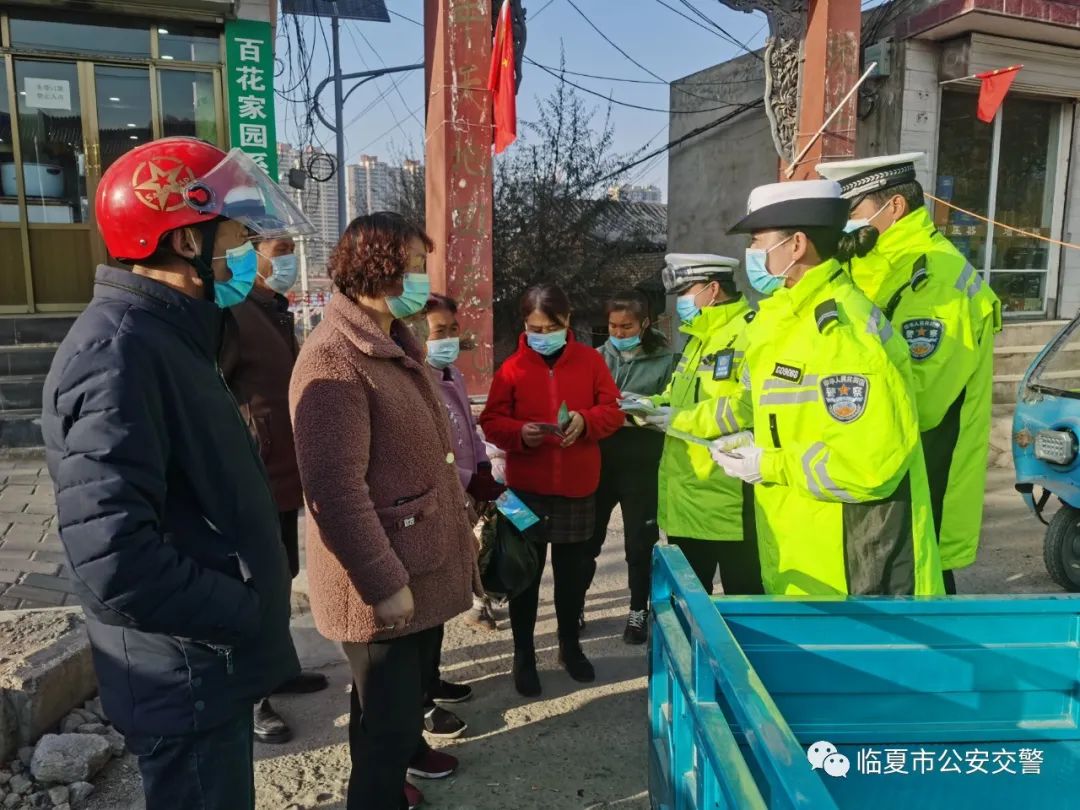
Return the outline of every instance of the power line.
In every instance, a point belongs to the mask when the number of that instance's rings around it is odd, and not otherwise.
[[[358,30],[357,32],[361,38],[373,52],[385,68],[387,65],[384,59],[362,31]],[[407,108],[407,103],[399,88],[400,82],[394,82],[393,88],[404,106]],[[415,114],[411,116],[421,128],[424,129],[424,124]]]
[[[596,181],[596,184],[601,184],[666,152],[683,143],[724,124],[747,111],[764,105],[764,99],[755,99],[757,100],[740,105],[735,109],[715,120],[694,129],[676,139],[670,141],[664,146],[640,158],[627,163],[623,165]]]
[[[737,106],[735,103],[700,97],[711,102],[717,103],[721,106],[683,111],[640,105],[620,100],[604,94],[574,82],[552,69],[530,60],[527,61],[558,80],[585,93],[595,96],[615,105],[645,111],[663,113],[670,115],[686,115],[717,111]]]
[[[744,50],[758,59],[763,61],[763,57],[755,52],[750,50],[747,45],[741,42],[723,27],[705,14],[688,0],[679,0],[683,6],[689,9],[696,15],[708,24],[722,33],[731,43]]]
[[[587,24],[609,44],[633,64],[654,78],[663,81],[663,78],[646,67],[635,59],[612,40],[598,27],[593,22],[580,8],[573,0],[565,0],[569,5],[585,20]]]
[[[669,82],[658,80],[649,80],[584,73],[543,64],[526,56],[525,60],[538,67],[545,67],[568,75],[605,81],[657,86],[670,86]],[[716,81],[705,81],[693,82],[683,81],[679,83],[691,86],[720,86],[761,82],[762,78],[758,78]]]
[[[707,26],[700,21],[681,11],[673,6],[669,5],[665,0],[656,0],[658,3],[689,22],[721,39],[725,39],[715,28]]]

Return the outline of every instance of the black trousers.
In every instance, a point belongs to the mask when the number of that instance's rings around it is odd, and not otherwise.
[[[592,552],[589,542],[550,544],[554,583],[554,598],[559,640],[577,640],[579,636],[578,618],[583,608],[585,592],[592,563]],[[548,543],[538,543],[541,564],[533,583],[518,596],[510,600],[509,609],[515,652],[530,654],[535,651],[534,638],[540,588],[548,550]]]
[[[231,721],[208,731],[189,735],[167,737],[127,734],[126,747],[137,757],[144,790],[146,810],[175,810],[179,808],[203,810],[255,810],[253,755],[253,717],[249,710]]]
[[[764,593],[761,576],[757,542],[754,536],[740,541],[718,541],[671,537],[670,542],[681,549],[707,593],[712,594],[714,577],[718,567],[724,594],[729,595],[759,595]]]
[[[405,807],[403,790],[409,762],[425,747],[422,736],[423,700],[429,681],[433,661],[438,652],[442,628],[438,627],[388,641],[342,644],[353,675],[349,732],[351,767],[346,810],[398,810]]]
[[[616,505],[621,505],[624,528],[624,546],[631,610],[639,611],[648,608],[652,550],[659,538],[657,520],[658,498],[658,471],[664,443],[663,434],[641,429],[623,428],[612,437],[601,442],[602,458],[601,480],[596,495],[596,521],[594,535],[589,541],[592,557],[587,579],[586,592],[592,584],[612,513]]]
[[[433,697],[441,678],[441,654],[445,631],[445,625],[440,625],[437,629],[437,639],[438,641],[435,656],[431,659],[429,670],[424,696],[424,709],[425,713],[436,706]]]
[[[299,509],[279,513],[279,517],[281,529],[281,538],[285,548],[291,574],[294,579],[298,575],[300,568],[299,552],[298,523]]]

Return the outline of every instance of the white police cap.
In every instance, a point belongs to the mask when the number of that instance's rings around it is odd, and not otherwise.
[[[850,205],[841,196],[840,184],[831,180],[804,180],[768,184],[757,187],[750,192],[748,203],[748,214],[730,229],[728,233],[751,233],[764,230],[821,227],[842,229],[847,221]]]
[[[665,256],[665,266],[662,272],[662,281],[667,293],[676,293],[696,283],[708,281],[720,275],[733,275],[739,264],[738,259],[712,254],[683,254],[673,253]]]
[[[899,185],[916,181],[916,166],[924,161],[926,156],[924,152],[911,152],[898,154],[817,164],[816,170],[822,177],[839,182],[841,186],[841,193],[844,198],[853,201],[861,198],[867,194],[888,189]]]

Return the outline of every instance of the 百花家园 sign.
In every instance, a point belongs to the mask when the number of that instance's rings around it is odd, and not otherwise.
[[[277,182],[278,176],[273,84],[274,68],[272,31],[269,23],[250,20],[237,20],[226,23],[226,55],[228,99],[228,113],[232,147],[242,149]]]

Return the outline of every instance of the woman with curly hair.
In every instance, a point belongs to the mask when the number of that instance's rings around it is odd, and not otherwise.
[[[329,271],[336,289],[322,321],[305,343],[297,361],[290,392],[297,456],[307,503],[307,562],[312,610],[319,632],[342,644],[353,674],[350,727],[351,773],[347,804],[348,810],[382,810],[417,806],[422,798],[405,777],[444,778],[456,770],[457,759],[428,748],[422,738],[423,702],[440,646],[443,623],[470,608],[472,592],[479,587],[473,536],[444,405],[429,378],[422,347],[401,320],[421,311],[430,291],[424,263],[433,243],[420,229],[397,214],[379,213],[353,220],[329,258]]]

